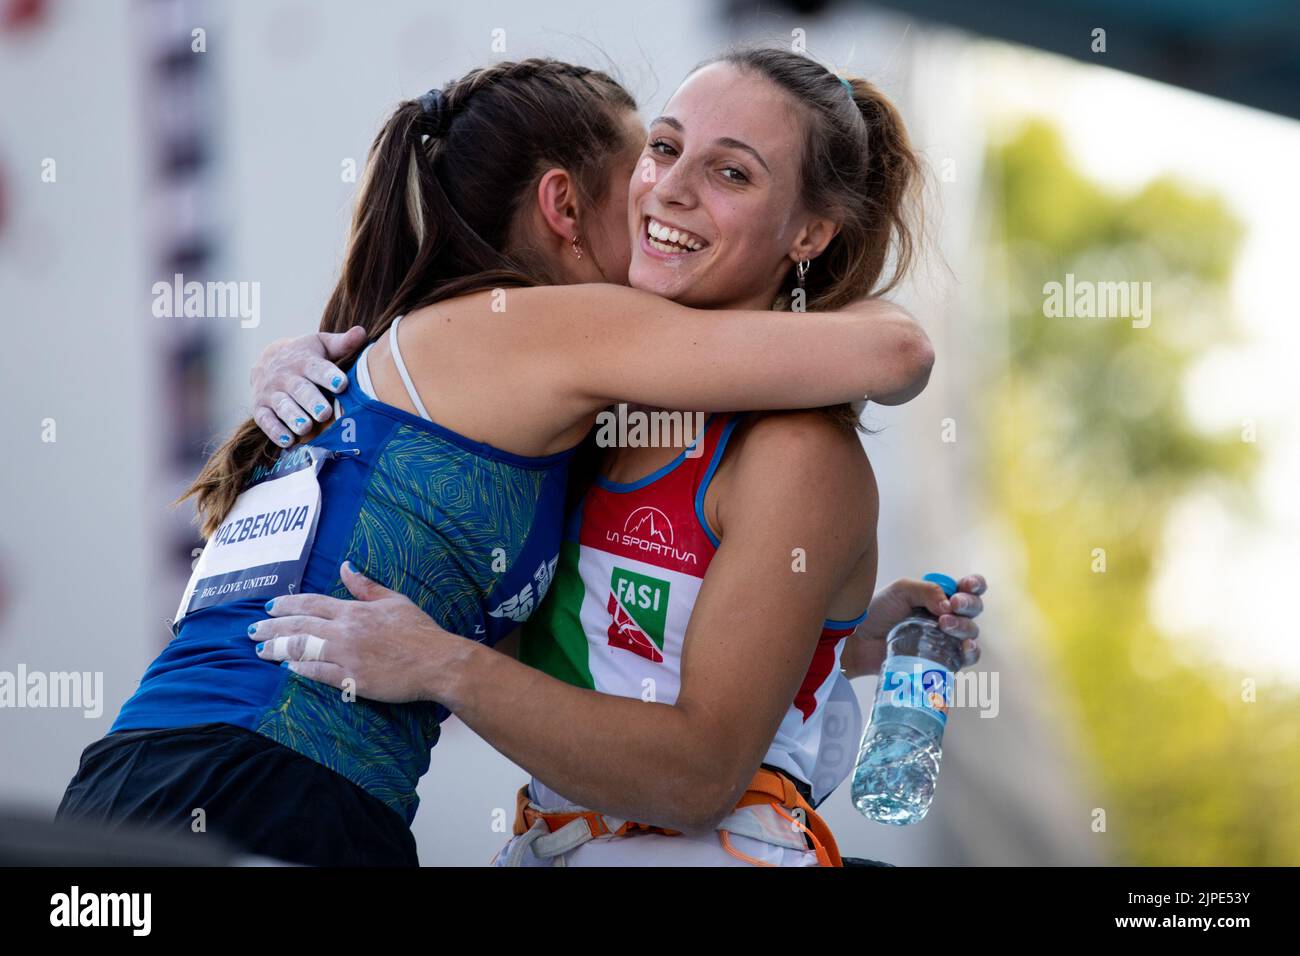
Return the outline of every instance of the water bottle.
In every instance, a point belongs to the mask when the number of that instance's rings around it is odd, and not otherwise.
[[[916,608],[888,633],[885,659],[869,724],[864,733],[852,781],[851,799],[859,811],[873,821],[900,826],[919,822],[927,813],[933,798],[942,754],[941,742],[954,689],[954,676],[961,664],[961,640],[942,633],[934,616],[923,608]],[[955,580],[943,574],[927,574],[924,580],[938,584],[949,598],[958,590]]]

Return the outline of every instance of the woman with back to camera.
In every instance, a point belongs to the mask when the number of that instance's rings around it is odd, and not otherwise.
[[[876,300],[793,325],[772,312],[696,311],[634,289],[589,284],[627,269],[620,257],[624,193],[642,134],[630,96],[605,75],[549,60],[489,67],[400,106],[374,141],[343,270],[321,323],[327,333],[362,325],[370,344],[349,372],[353,385],[340,400],[342,420],[302,448],[279,456],[249,421],[210,459],[192,488],[209,542],[178,610],[174,639],[152,664],[106,738],[89,746],[59,808],[61,817],[145,821],[187,832],[200,808],[208,830],[253,853],[306,863],[415,863],[409,824],[445,707],[351,699],[258,658],[245,635],[280,593],[345,594],[338,571],[345,556],[451,630],[493,644],[528,613],[547,588],[557,557],[568,459],[600,409],[619,396],[649,404],[702,408],[814,406],[868,394],[909,396],[923,386],[932,359],[925,335],[902,310]],[[787,223],[792,248],[812,247],[816,223]]]

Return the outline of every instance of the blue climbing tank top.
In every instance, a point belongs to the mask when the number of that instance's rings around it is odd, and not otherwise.
[[[266,618],[267,582],[301,575],[296,591],[350,598],[337,573],[345,558],[369,577],[407,596],[447,630],[492,645],[528,617],[547,591],[558,557],[568,465],[573,450],[542,457],[520,456],[467,438],[429,420],[401,360],[395,320],[391,332],[392,354],[420,417],[369,397],[368,347],[349,373],[349,388],[336,400],[337,421],[313,441],[281,453],[274,467],[256,473],[234,509],[280,473],[297,489],[282,508],[273,502],[257,515],[225,520],[206,547],[201,564],[215,544],[236,543],[243,549],[306,532],[310,513],[316,533],[296,561],[231,570],[219,568],[188,588],[169,644],[147,670],[135,694],[124,704],[111,731],[178,727],[217,722],[248,728],[327,766],[368,791],[410,821],[418,804],[416,784],[427,768],[446,708],[434,703],[389,704],[362,699],[347,701],[338,689],[303,678],[256,655],[248,626]]]

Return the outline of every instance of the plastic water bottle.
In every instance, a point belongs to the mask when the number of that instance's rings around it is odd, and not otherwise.
[[[919,822],[926,815],[933,799],[942,752],[941,744],[954,689],[954,677],[961,664],[961,641],[942,632],[934,615],[922,608],[916,608],[888,633],[885,659],[869,724],[864,733],[852,781],[851,799],[859,811],[873,821],[900,826]],[[943,574],[927,574],[924,580],[938,584],[950,598],[957,590],[956,582]]]

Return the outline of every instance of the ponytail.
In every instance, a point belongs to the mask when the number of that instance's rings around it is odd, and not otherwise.
[[[409,198],[425,194],[421,181],[427,170],[421,170],[415,157],[421,150],[412,145],[422,112],[416,100],[402,103],[382,127],[372,145],[356,202],[342,273],[324,310],[320,331],[340,332],[359,324],[366,327],[368,341],[379,337],[392,320],[402,287],[411,284],[412,268],[418,256],[426,220],[422,201],[417,207]],[[194,497],[204,537],[214,533],[255,471],[274,462],[280,450],[251,419],[239,425],[230,437],[208,458],[197,477],[177,503]],[[356,356],[345,356],[341,364],[348,367]]]
[[[374,139],[357,197],[343,267],[320,322],[320,331],[341,332],[361,324],[372,342],[387,331],[395,317],[441,300],[485,289],[543,284],[551,278],[537,262],[511,248],[512,224],[529,199],[531,185],[546,167],[562,167],[573,173],[580,189],[592,197],[601,190],[608,157],[625,147],[621,112],[636,109],[635,101],[617,82],[601,72],[548,59],[531,59],[474,70],[459,80],[400,104]],[[194,497],[204,537],[214,532],[259,465],[272,464],[280,449],[248,419],[214,452],[178,503]],[[355,353],[339,362],[345,368],[355,361]]]
[[[873,83],[859,78],[850,80],[854,101],[867,129],[865,200],[871,215],[867,223],[863,271],[874,276],[872,292],[877,295],[892,291],[909,271],[915,255],[921,216],[919,189],[922,178],[922,167],[897,108]],[[893,271],[882,285],[878,278],[884,274],[886,258],[892,246],[894,256]]]

